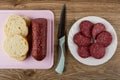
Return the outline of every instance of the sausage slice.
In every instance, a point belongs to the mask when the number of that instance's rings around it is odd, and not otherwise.
[[[105,53],[105,47],[104,46],[97,43],[95,43],[91,45],[90,48],[90,52],[91,56],[97,59],[102,59],[100,58],[104,57]]]
[[[82,35],[79,31],[78,33],[75,34],[73,38],[74,42],[80,47],[82,46],[86,46],[90,45],[91,41],[91,39]]]
[[[106,29],[104,25],[105,24],[99,23],[95,23],[97,24],[94,24],[92,31],[92,35],[93,39],[96,39],[96,36],[103,31],[106,31]]]
[[[102,32],[97,36],[96,43],[98,43],[106,47],[110,45],[112,41],[112,36],[108,31],[104,31]]]
[[[91,31],[92,33],[92,29],[94,24],[91,22],[87,20],[81,22],[79,28],[80,26],[80,30],[83,35],[89,38],[93,37],[92,36]]]
[[[87,58],[91,55],[90,54],[88,47],[79,47],[78,50],[78,55],[83,58]]]

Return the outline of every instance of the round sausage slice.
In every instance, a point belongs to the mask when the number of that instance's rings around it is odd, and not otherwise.
[[[81,22],[79,28],[80,26],[80,30],[83,35],[87,37],[91,38],[92,34],[91,34],[93,26],[93,23],[87,20]]]
[[[78,33],[76,33],[73,38],[74,42],[80,47],[82,46],[86,46],[90,45],[91,41],[91,39],[87,37],[83,36],[80,32]]]
[[[110,45],[112,41],[112,36],[109,32],[105,31],[102,32],[97,36],[96,43],[98,43],[106,47]]]
[[[93,27],[92,31],[92,35],[93,39],[96,39],[96,36],[103,31],[106,31],[106,29],[104,25],[105,24],[100,23],[96,23]]]
[[[105,53],[105,47],[104,46],[97,43],[95,43],[91,45],[90,48],[90,52],[91,56],[97,59],[102,59],[100,58],[104,57]]]
[[[90,54],[88,47],[79,47],[78,50],[78,55],[83,58],[87,58],[91,55]]]

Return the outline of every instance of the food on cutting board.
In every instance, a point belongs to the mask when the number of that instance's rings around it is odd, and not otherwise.
[[[43,18],[36,18],[38,19],[34,19],[30,22],[33,22],[31,23],[32,27],[32,56],[37,60],[42,60],[46,57],[47,45],[47,20]]]
[[[29,48],[28,43],[26,39],[20,35],[15,35],[12,37],[5,38],[7,39],[4,41],[4,43],[3,47],[6,52],[6,54],[15,59],[19,61],[21,61],[25,59],[27,55],[28,50]]]
[[[30,26],[30,22],[31,22],[30,18],[25,16],[21,16],[26,22],[27,26],[29,27]]]
[[[13,15],[9,16],[9,17],[6,24],[4,28],[4,31],[7,37],[10,37],[16,35],[16,34],[21,35],[25,37],[28,35],[28,27],[25,19],[18,15]]]
[[[6,53],[9,56],[19,61],[22,61],[26,59],[28,50],[29,50],[29,45],[27,40],[28,30],[28,25],[30,25],[30,19],[26,17],[23,18],[23,16],[16,15],[13,15],[9,16],[9,17],[4,27],[4,31],[6,35],[7,38],[5,40],[3,44],[3,47]]]
[[[105,51],[106,47],[107,47],[111,44],[112,40],[112,36],[111,33],[106,30],[105,25],[101,23],[97,23],[95,24],[87,20],[83,21],[82,21],[79,26],[80,30],[80,31],[73,36],[73,40],[76,45],[77,43],[78,49],[78,55],[83,58],[87,58],[91,56],[97,59],[100,59],[104,57],[105,53]]]
[[[11,15],[8,19],[6,24],[4,28],[4,31],[7,37],[5,41],[4,42],[3,46],[5,51],[8,55],[9,56],[19,61],[22,61],[26,59],[28,51],[30,51],[31,55],[37,60],[42,60],[46,57],[47,47],[47,20],[43,18],[38,18],[30,20],[28,17],[24,16],[15,15]],[[30,36],[29,34],[29,38],[33,38],[32,39],[32,45],[31,50],[28,49],[30,49],[29,45],[31,42],[28,44],[27,37],[28,39],[28,32],[30,24],[31,24],[32,32],[31,37]]]

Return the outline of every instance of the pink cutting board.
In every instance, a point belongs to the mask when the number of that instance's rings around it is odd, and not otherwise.
[[[53,35],[54,29],[54,14],[49,10],[0,10],[0,69],[48,69],[52,67],[53,63],[54,55],[53,45],[54,43],[53,44],[54,33]],[[5,37],[4,30],[5,29],[3,29],[6,22],[8,18],[8,16],[12,15],[10,14],[14,14],[26,16],[32,19],[37,18],[46,18],[48,22],[47,35],[47,54],[44,60],[40,61],[36,61],[32,56],[29,56],[25,61],[19,62],[11,58],[7,55],[5,53],[2,46],[6,36]]]

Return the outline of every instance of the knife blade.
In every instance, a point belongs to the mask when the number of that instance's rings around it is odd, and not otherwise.
[[[65,54],[64,56],[65,52],[65,30],[66,16],[66,5],[64,5],[62,9],[61,15],[60,18],[60,22],[58,30],[58,35],[59,43],[58,47],[59,45],[58,49],[59,48],[58,50],[59,56],[58,64],[55,70],[57,73],[62,74],[64,69],[65,61]]]

